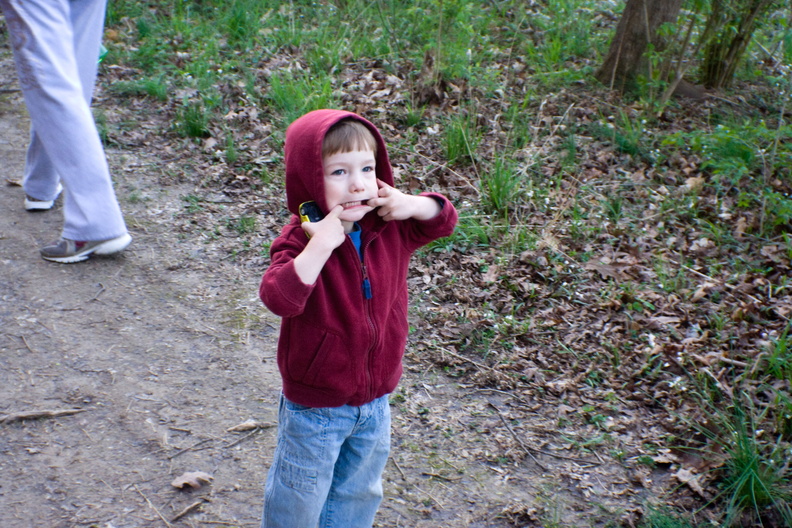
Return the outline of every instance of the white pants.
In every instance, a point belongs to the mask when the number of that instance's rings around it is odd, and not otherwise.
[[[113,187],[105,155],[90,108],[97,71],[107,0],[0,0],[9,31],[20,83],[31,120],[31,141],[28,149],[23,184],[26,195],[39,200],[51,200],[56,196],[59,179],[64,184],[64,224],[62,236],[69,239],[87,241],[111,239],[124,235],[127,231]]]

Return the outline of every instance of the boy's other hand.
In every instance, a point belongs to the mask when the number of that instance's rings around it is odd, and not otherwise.
[[[425,196],[415,196],[406,194],[378,179],[378,198],[368,199],[368,205],[377,208],[377,214],[386,221],[401,220],[412,218],[423,220],[431,219],[439,213],[440,207],[436,200]]]
[[[412,216],[409,200],[412,197],[403,193],[397,189],[388,185],[381,180],[377,178],[378,192],[378,198],[368,199],[368,206],[378,208],[376,213],[386,221],[397,220],[405,220]]]

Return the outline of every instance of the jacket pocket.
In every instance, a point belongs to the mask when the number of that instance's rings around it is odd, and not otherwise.
[[[401,373],[401,362],[405,350],[409,328],[408,326],[407,307],[406,302],[396,301],[391,307],[385,324],[382,328],[380,344],[375,376],[380,383],[386,383]]]
[[[351,354],[339,336],[330,332],[323,328],[306,323],[297,319],[293,319],[290,326],[288,354],[286,368],[290,378],[299,383],[320,389],[330,389],[348,391],[354,387],[354,375]]]

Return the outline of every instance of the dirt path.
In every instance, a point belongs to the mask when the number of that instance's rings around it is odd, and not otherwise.
[[[60,206],[43,214],[22,211],[22,188],[4,184],[0,197],[0,327],[0,414],[45,410],[81,409],[78,415],[0,424],[1,527],[116,526],[159,526],[189,505],[205,499],[204,511],[211,510],[213,519],[254,527],[259,510],[262,484],[274,440],[274,428],[236,434],[226,430],[250,419],[274,423],[279,384],[273,360],[274,326],[267,326],[267,314],[256,306],[255,291],[258,272],[244,272],[222,263],[199,262],[195,240],[179,240],[167,221],[178,209],[180,188],[162,188],[148,177],[147,161],[109,152],[118,190],[135,241],[121,257],[94,259],[76,266],[47,263],[38,257],[37,247],[58,236],[62,220]],[[4,95],[0,109],[0,156],[4,179],[18,179],[22,171],[28,128],[20,95]],[[184,471],[203,471],[214,476],[213,485],[194,492],[178,492],[169,483]],[[236,334],[232,321],[247,314],[263,320],[262,332]],[[135,203],[128,199],[131,187],[138,194]]]

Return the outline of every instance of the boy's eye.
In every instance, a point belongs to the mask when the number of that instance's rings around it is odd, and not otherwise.
[[[333,175],[337,175],[339,176],[344,174],[345,173],[344,169],[337,169],[330,174]]]
[[[368,172],[375,171],[375,167],[371,166],[367,166],[363,168],[364,173],[365,172]]]

